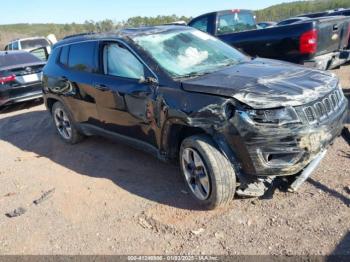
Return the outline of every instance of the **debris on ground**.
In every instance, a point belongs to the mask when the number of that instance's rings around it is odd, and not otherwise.
[[[38,199],[33,201],[34,204],[37,205],[46,200],[50,198],[55,191],[55,188],[52,189],[43,193],[41,197]]]
[[[14,192],[10,192],[6,194],[2,197],[8,197],[16,195],[16,193]]]
[[[191,233],[195,235],[198,235],[204,232],[206,230],[204,228],[200,228],[197,230],[192,230]]]
[[[139,223],[143,228],[147,229],[151,229],[152,227],[152,226],[145,218],[141,217],[139,219]]]
[[[11,212],[4,214],[8,217],[11,218],[20,216],[24,214],[27,210],[25,208],[21,207],[18,208]]]
[[[224,239],[225,237],[225,236],[224,232],[220,231],[218,232],[217,232],[213,235],[215,235],[215,238],[220,239]]]

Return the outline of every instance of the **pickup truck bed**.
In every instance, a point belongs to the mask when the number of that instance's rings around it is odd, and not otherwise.
[[[258,29],[252,26],[251,18],[248,26],[244,29],[241,23],[233,22],[230,28],[233,29],[229,32],[220,32],[221,17],[226,17],[231,14],[235,18],[231,20],[239,20],[238,12],[245,21],[250,13],[253,18],[254,16],[250,10],[230,10],[211,13],[203,15],[192,20],[189,24],[190,25],[217,37],[227,43],[237,48],[251,56],[256,56],[287,61],[314,67],[321,69],[330,69],[338,66],[350,59],[349,52],[346,48],[348,44],[350,23],[350,19],[346,17],[325,17],[317,18],[289,25],[272,27],[264,29]],[[202,19],[206,19],[208,24],[206,28],[197,26]],[[234,29],[237,25],[237,30]],[[244,19],[242,13],[244,14]]]

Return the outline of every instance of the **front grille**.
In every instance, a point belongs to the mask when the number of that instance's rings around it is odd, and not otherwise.
[[[340,90],[335,90],[321,100],[315,102],[303,107],[303,112],[306,119],[309,123],[314,123],[318,121],[322,120],[328,117],[334,112],[336,111],[341,104],[342,100],[343,100],[343,96]]]

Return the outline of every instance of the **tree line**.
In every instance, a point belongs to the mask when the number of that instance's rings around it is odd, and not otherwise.
[[[257,21],[279,21],[283,19],[299,15],[301,14],[317,12],[336,9],[341,8],[350,8],[350,0],[311,0],[309,1],[299,1],[275,5],[261,10],[256,10]]]
[[[161,15],[154,17],[144,17],[140,16],[132,17],[124,21],[114,21],[110,19],[106,19],[102,21],[98,21],[88,20],[83,23],[57,24],[24,24],[0,25],[0,44],[2,47],[9,41],[14,38],[33,36],[45,36],[49,34],[55,34],[59,39],[67,35],[75,34],[85,32],[102,32],[111,31],[123,28],[156,25],[165,24],[181,20],[187,22],[192,18],[190,17],[172,15],[168,16]],[[308,1],[298,1],[287,3],[278,4],[261,10],[256,10],[257,21],[276,21],[304,13],[315,12],[339,8],[350,8],[350,0],[310,0]]]

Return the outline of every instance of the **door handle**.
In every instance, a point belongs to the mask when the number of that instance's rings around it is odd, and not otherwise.
[[[103,84],[95,84],[94,87],[99,90],[104,92],[109,90],[109,88]]]

